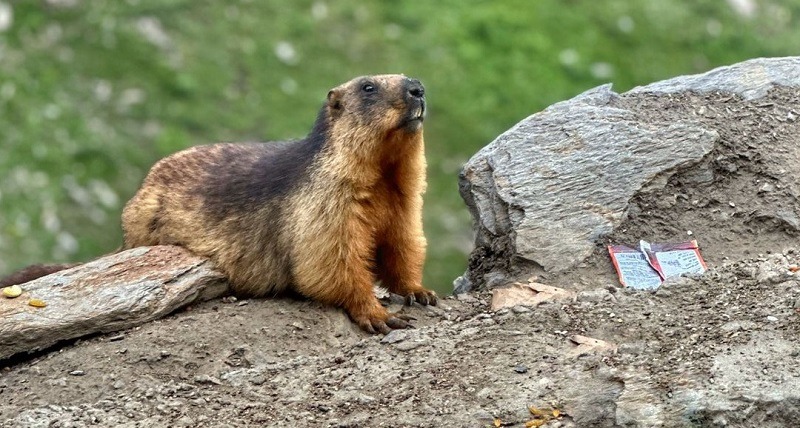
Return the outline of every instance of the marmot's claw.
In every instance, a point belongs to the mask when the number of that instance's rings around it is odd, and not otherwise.
[[[380,333],[385,334],[383,335],[389,334],[392,330],[392,329],[387,323],[381,322],[376,322],[376,327]],[[387,322],[389,321],[388,319]]]
[[[356,323],[365,331],[371,334],[383,333],[384,335],[389,333],[394,329],[400,329],[415,328],[408,322],[416,318],[403,314],[389,314],[388,318],[384,321],[379,319],[375,319],[363,318]]]
[[[405,321],[412,321],[416,320],[416,318],[412,316],[405,314],[393,313],[395,314],[390,314],[390,317],[395,317]]]
[[[423,289],[407,296],[407,302],[410,300],[409,306],[415,301],[423,305],[428,305],[435,306],[438,302],[438,298],[435,292],[425,289]]]
[[[399,329],[414,328],[408,321],[404,315],[390,315],[385,324],[392,329]]]
[[[377,333],[371,322],[364,320],[366,321],[358,322],[359,326],[365,331],[370,334],[375,334]]]

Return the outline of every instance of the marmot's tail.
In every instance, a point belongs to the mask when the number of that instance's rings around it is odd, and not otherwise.
[[[81,263],[72,263],[70,264],[48,264],[50,265],[38,264],[29,266],[0,279],[0,287],[4,287],[12,285],[22,284],[44,276],[79,265]]]

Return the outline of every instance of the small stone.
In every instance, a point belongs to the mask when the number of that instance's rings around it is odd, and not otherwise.
[[[222,298],[222,302],[225,303],[235,303],[237,300],[238,299],[234,296],[226,296]]]
[[[623,343],[619,344],[618,348],[618,352],[621,354],[640,355],[645,349],[645,344],[642,342],[636,342],[632,343]]]
[[[767,320],[770,322],[777,322],[778,320],[778,318],[770,315],[771,316],[767,316]]]
[[[195,376],[194,381],[197,383],[204,384],[208,384],[221,385],[221,381],[218,379],[208,375],[197,375],[199,376]]]
[[[528,368],[524,365],[519,365],[513,368],[516,373],[523,374],[528,372]]]
[[[400,342],[406,340],[408,337],[408,332],[404,330],[393,330],[388,334],[381,339],[381,344],[390,344]]]
[[[191,418],[188,416],[183,416],[176,421],[176,425],[179,427],[190,427],[195,426],[195,421]]]
[[[596,302],[603,301],[605,298],[610,296],[610,293],[607,289],[601,288],[597,289],[584,291],[579,292],[577,296],[577,301],[582,302]]]
[[[244,306],[249,304],[249,300],[243,300],[245,301],[238,302],[237,305],[239,307]]]
[[[119,389],[123,388],[125,384],[124,383],[122,380],[118,380],[114,382],[112,386],[115,389]]]
[[[266,378],[264,376],[258,375],[250,379],[250,383],[257,386],[260,385],[264,384],[266,382]]]
[[[477,300],[472,294],[468,293],[462,293],[456,295],[457,300],[467,303],[476,302]]]
[[[82,370],[74,370],[68,373],[71,375],[74,376],[84,376],[85,374],[86,373]]]
[[[514,313],[519,314],[524,314],[532,312],[530,308],[522,305],[517,305],[511,308],[511,309]]]
[[[473,413],[472,416],[475,419],[483,423],[485,422],[487,424],[492,424],[494,420],[494,416],[489,412],[485,410],[481,409]]]
[[[471,336],[476,334],[480,332],[481,330],[480,328],[476,327],[468,327],[470,328],[466,328],[460,332],[459,336]]]
[[[407,341],[399,343],[394,347],[397,349],[401,351],[409,351],[417,348],[423,345],[425,343],[422,341]]]
[[[488,399],[492,397],[492,391],[491,389],[487,387],[482,389],[476,393],[476,396],[481,399]]]
[[[109,338],[108,341],[112,342],[117,341],[123,340],[126,337],[122,334],[118,334],[120,335],[116,335]]]
[[[363,405],[367,405],[374,402],[376,400],[374,397],[364,394],[360,394],[357,398],[358,403]]]

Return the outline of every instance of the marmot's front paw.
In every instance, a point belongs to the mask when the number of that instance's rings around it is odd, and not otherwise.
[[[413,328],[415,327],[408,322],[415,318],[413,318],[406,315],[396,314],[390,314],[385,320],[381,317],[373,318],[365,317],[352,319],[367,333],[374,334],[378,333],[389,334],[393,330],[397,330],[407,328]]]
[[[398,329],[415,328],[408,322],[415,318],[402,314],[385,313],[385,309],[383,313],[376,313],[369,315],[355,316],[351,314],[351,318],[365,331],[372,334],[380,333],[384,334],[388,334],[394,329]]]
[[[438,302],[438,298],[435,292],[421,287],[413,292],[406,295],[406,304],[410,306],[416,301],[422,305],[430,305],[435,306]]]

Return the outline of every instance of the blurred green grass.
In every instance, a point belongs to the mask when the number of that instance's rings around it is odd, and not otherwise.
[[[402,73],[420,78],[426,85],[431,111],[425,128],[429,169],[429,189],[426,197],[425,228],[430,243],[425,283],[441,292],[450,292],[452,279],[463,272],[471,245],[470,219],[457,192],[457,173],[464,161],[511,125],[548,105],[604,83],[613,82],[617,91],[682,74],[694,73],[754,57],[800,55],[800,0],[782,1],[651,0],[598,2],[589,0],[389,2],[356,1],[60,0],[0,2],[0,274],[33,262],[85,260],[113,250],[121,244],[119,216],[123,203],[133,194],[150,165],[160,157],[191,145],[218,141],[273,140],[302,137],[307,132],[328,89],[359,74]]]

